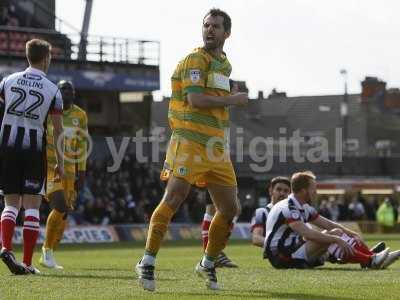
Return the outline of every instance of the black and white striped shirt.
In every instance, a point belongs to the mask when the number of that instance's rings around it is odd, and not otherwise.
[[[4,115],[1,127],[0,136],[0,147],[17,150],[43,151],[46,137],[45,131],[46,121],[49,113],[54,114],[61,114],[63,107],[62,96],[57,86],[46,78],[45,73],[35,68],[29,67],[25,71],[12,74],[1,81],[0,86],[0,98],[4,100]]]
[[[263,207],[257,208],[252,219],[251,224],[251,231],[252,233],[255,228],[262,228],[263,230],[263,235],[265,238],[266,230],[266,226],[267,218],[269,213],[272,208],[273,204],[271,203],[270,203],[265,207]]]
[[[266,256],[269,256],[279,254],[290,256],[291,252],[296,250],[296,247],[302,240],[301,236],[290,228],[289,224],[292,222],[301,221],[305,223],[314,221],[318,217],[318,213],[313,207],[308,204],[300,204],[298,200],[297,200],[292,193],[288,198],[279,202],[273,206],[268,216],[266,230],[266,234],[264,246]]]

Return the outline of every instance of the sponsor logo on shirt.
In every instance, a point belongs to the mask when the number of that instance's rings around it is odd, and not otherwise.
[[[214,82],[216,87],[222,89],[229,91],[230,91],[229,77],[228,79],[228,77],[221,74],[215,73],[214,74]]]
[[[25,78],[31,80],[41,80],[42,78],[42,76],[35,74],[31,74],[27,73],[22,76]]]
[[[177,170],[178,174],[182,176],[186,176],[188,173],[188,169],[186,167],[182,166],[178,167]]]
[[[37,189],[40,188],[40,182],[36,180],[25,180],[25,182],[24,186],[27,188]]]
[[[199,69],[194,69],[190,70],[190,78],[193,84],[194,83],[198,83],[200,81],[200,77],[201,73]]]
[[[208,74],[208,78],[207,87],[221,89],[230,92],[230,88],[229,77],[219,73],[213,73],[215,72]]]

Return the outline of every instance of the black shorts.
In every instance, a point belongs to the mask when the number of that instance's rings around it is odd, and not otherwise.
[[[302,247],[305,243],[303,240],[298,243],[290,247],[283,247],[279,253],[274,252],[274,253],[264,250],[264,258],[268,258],[268,259],[273,267],[279,269],[306,269],[313,268],[318,266],[322,266],[324,264],[324,260],[322,259],[313,260],[312,262],[302,258],[297,257],[293,257],[293,254]]]
[[[298,269],[303,269],[314,268],[308,262],[302,259],[294,259],[287,257],[283,257],[276,255],[274,256],[270,256],[268,259],[273,267],[279,269],[289,269],[293,268]]]
[[[210,205],[213,204],[210,194],[208,190],[206,190],[206,205]]]
[[[324,265],[324,261],[322,259],[311,262],[307,261],[303,259],[296,259],[289,257],[281,255],[272,255],[268,257],[268,259],[273,267],[279,269],[308,269]]]
[[[21,195],[25,194],[36,195],[45,195],[46,180],[47,170],[47,166],[44,152],[23,150],[18,151],[11,149],[5,149],[1,151],[1,173],[0,175],[2,183],[2,188],[5,195],[10,194],[17,194]]]

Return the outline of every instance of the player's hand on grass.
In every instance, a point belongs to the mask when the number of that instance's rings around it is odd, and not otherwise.
[[[231,96],[231,101],[232,105],[239,106],[243,106],[248,104],[248,94],[246,93],[240,92]]]
[[[341,248],[343,252],[343,256],[344,258],[347,257],[354,255],[353,248],[345,241],[339,238],[338,239],[337,243],[340,248]]]

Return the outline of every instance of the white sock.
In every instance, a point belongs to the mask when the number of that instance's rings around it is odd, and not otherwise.
[[[332,255],[333,256],[338,259],[342,259],[343,257],[343,253],[340,247],[335,243],[336,244],[331,244],[328,248],[328,253]]]
[[[211,222],[213,218],[213,215],[211,215],[207,213],[205,213],[203,217],[203,221],[206,221]]]
[[[201,262],[201,265],[207,268],[213,268],[214,266],[214,261],[211,260],[207,258],[207,255],[204,255]]]
[[[155,264],[155,259],[157,259],[153,256],[146,254],[145,254],[142,259],[141,262],[142,265],[149,265],[154,266]]]
[[[353,247],[354,247],[357,242],[356,242],[354,238],[349,237],[347,234],[343,233],[341,237],[340,238],[345,241],[346,241],[346,243]]]

